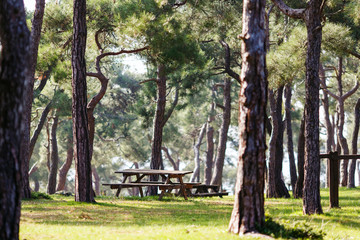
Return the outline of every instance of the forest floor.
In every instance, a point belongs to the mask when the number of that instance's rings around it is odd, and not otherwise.
[[[236,239],[240,237],[228,233],[227,229],[233,205],[233,196],[208,198],[197,198],[186,201],[182,198],[166,197],[161,201],[152,197],[138,198],[124,197],[126,198],[104,197],[96,197],[97,204],[79,203],[74,201],[74,197],[66,197],[58,195],[53,195],[51,200],[46,199],[26,200],[22,201],[22,208],[20,226],[20,240],[71,239],[97,240],[136,239],[216,239]],[[341,187],[339,194],[340,198],[340,209],[329,209],[328,189],[321,189],[322,203],[324,214],[320,215],[304,216],[302,212],[302,199],[266,199],[265,206],[266,215],[274,220],[278,225],[267,219],[267,225],[271,228],[263,231],[272,232],[274,237],[283,236],[278,239],[288,239],[294,231],[300,230],[318,240],[320,231],[325,233],[324,239],[360,239],[360,189],[349,190]]]

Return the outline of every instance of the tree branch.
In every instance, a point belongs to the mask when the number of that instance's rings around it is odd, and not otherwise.
[[[342,96],[342,98],[344,101],[349,97],[355,93],[359,87],[359,83],[357,80],[356,83],[354,87],[352,89]]]
[[[170,108],[166,113],[164,117],[164,119],[162,123],[163,127],[164,126],[166,122],[167,122],[174,110],[178,102],[178,96],[179,90],[180,89],[176,88],[174,101],[173,102]]]
[[[304,19],[305,13],[305,9],[295,9],[291,8],[285,4],[282,0],[272,0],[272,1],[278,8],[278,9],[286,15],[293,18],[300,19]]]
[[[231,61],[231,57],[230,48],[228,44],[225,41],[221,40],[220,39],[220,44],[224,47],[225,51],[225,68],[224,72],[226,73],[233,78],[239,83],[240,83],[240,78],[239,74],[238,74],[232,70],[230,65]]]
[[[144,80],[138,83],[141,84],[152,81],[157,82],[157,79],[156,78],[152,78],[150,79]]]

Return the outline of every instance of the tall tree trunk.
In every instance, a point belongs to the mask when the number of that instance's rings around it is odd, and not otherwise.
[[[86,66],[85,55],[87,31],[86,24],[86,0],[74,0],[73,35],[72,60],[72,78],[73,100],[72,106],[73,128],[74,148],[75,170],[76,168],[75,183],[75,201],[86,202],[95,202],[92,187],[92,181],[90,147],[87,112],[86,108],[87,106]]]
[[[305,104],[305,171],[304,178],[303,201],[303,214],[309,214],[322,213],[320,194],[320,183],[319,132],[319,75],[318,73],[319,69],[321,45],[322,33],[321,18],[322,20],[322,0],[316,0],[309,2],[305,14],[305,22],[307,29],[307,37],[308,43],[307,47],[306,70],[306,74],[305,87],[306,91]]]
[[[283,86],[277,89],[276,109],[276,113],[277,117],[276,119],[278,122],[278,133],[276,141],[275,162],[275,183],[276,193],[277,197],[282,197],[289,198],[290,196],[282,177],[283,153],[283,143],[284,127],[284,123],[282,119],[283,92],[284,88]]]
[[[241,89],[239,95],[239,154],[237,176],[235,190],[235,200],[229,226],[229,231],[237,234],[244,234],[255,231],[258,227],[262,227],[264,223],[264,184],[266,139],[265,127],[267,92],[266,70],[265,55],[266,55],[265,42],[266,35],[265,30],[265,0],[252,1],[246,0],[243,3],[243,8],[242,47],[241,53],[242,57]]]
[[[22,0],[4,0],[0,2],[0,43],[2,47],[0,61],[0,239],[5,240],[19,239],[19,225],[21,208],[22,182],[22,167],[25,161],[22,161],[21,154],[23,132],[22,131],[25,127],[25,122],[23,118],[25,104],[24,97],[25,90],[28,84],[26,77],[28,73],[29,51],[29,42],[30,34],[26,24],[25,12]]]
[[[319,86],[320,82],[319,77],[319,70],[322,34],[322,25],[321,25],[323,5],[324,1],[322,0],[314,0],[307,3],[307,7],[303,9],[293,9],[289,7],[281,0],[272,0],[283,13],[293,18],[302,19],[306,25],[307,31],[307,46],[306,69],[305,90],[306,88],[305,101],[305,170],[303,196],[303,214],[309,214],[322,213],[320,198],[320,179],[319,136]]]
[[[287,139],[288,146],[288,150],[290,173],[291,183],[293,195],[294,195],[295,188],[297,179],[297,173],[296,169],[294,153],[293,144],[293,137],[291,121],[292,121],[291,114],[291,105],[292,89],[289,83],[286,87],[285,91],[286,99],[285,105],[286,119]]]
[[[54,116],[53,122],[51,130],[51,154],[50,169],[48,178],[47,193],[49,194],[53,194],[56,192],[57,176],[58,167],[59,161],[58,149],[57,142],[57,134],[58,120],[58,116]]]
[[[275,163],[276,141],[278,133],[278,124],[276,112],[276,102],[274,93],[272,89],[269,89],[268,93],[269,97],[270,110],[272,127],[271,128],[271,132],[269,144],[269,165],[267,173],[267,190],[266,194],[267,198],[273,198],[277,197],[276,193],[275,178]]]
[[[203,138],[205,134],[206,126],[208,124],[204,123],[202,127],[199,134],[196,144],[194,146],[194,161],[195,165],[192,176],[191,175],[190,182],[200,182],[200,148],[202,141]]]
[[[34,90],[33,90],[35,78],[34,79],[36,67],[38,55],[38,49],[40,38],[42,25],[45,6],[45,0],[36,0],[34,15],[32,22],[32,26],[30,38],[29,61],[29,69],[27,77],[27,81],[28,83],[26,87],[24,97],[25,103],[25,107],[23,116],[25,124],[25,127],[23,131],[22,142],[21,154],[21,158],[23,162],[22,168],[23,184],[23,198],[30,198],[31,196],[28,173],[29,169],[30,154],[29,150],[30,142],[31,116],[33,97]]]
[[[161,152],[164,121],[165,117],[166,97],[166,82],[165,67],[163,64],[159,64],[158,69],[158,75],[156,80],[157,88],[157,100],[156,111],[153,124],[152,150],[150,166],[151,169],[163,169],[162,153]],[[157,187],[150,187],[150,195],[157,195]],[[157,181],[159,176],[155,175],[150,176],[151,181]]]
[[[354,127],[352,141],[352,154],[357,154],[358,136],[359,131],[360,113],[360,99],[358,99],[358,100],[355,107],[355,114]],[[352,159],[351,162],[349,171],[348,184],[347,188],[355,188],[355,175],[356,165],[357,159]]]
[[[213,174],[213,176],[211,180],[211,184],[217,185],[221,185],[222,183],[222,176],[225,157],[227,138],[228,131],[231,119],[231,80],[227,78],[225,78],[224,83],[224,94],[223,105],[224,107],[221,127],[219,137],[219,142],[218,146]]]
[[[327,132],[327,136],[326,151],[328,153],[332,151],[335,144],[334,135],[334,129],[330,119],[329,108],[329,103],[328,94],[323,88],[323,96],[322,103],[324,110],[325,114],[324,119],[325,117],[325,124]],[[326,186],[329,187],[330,185],[330,171],[329,173],[330,165],[330,161],[331,160],[327,159],[326,176]],[[325,72],[323,68],[322,64],[320,64],[319,74],[321,81],[325,83]]]
[[[305,152],[305,120],[304,112],[301,122],[298,141],[298,153],[297,157],[298,163],[298,177],[295,188],[294,194],[294,198],[302,198],[303,194],[304,173],[304,166],[305,160],[304,162]]]
[[[100,178],[94,165],[92,167],[92,172],[94,179],[95,191],[95,193],[98,197],[100,194]]]
[[[208,122],[206,129],[207,144],[207,148],[206,161],[204,167],[204,183],[206,184],[210,184],[211,179],[212,175],[213,162],[214,154],[214,143],[213,139],[214,131],[213,127]]]
[[[57,187],[57,191],[64,191],[65,189],[67,174],[72,164],[74,155],[73,146],[73,138],[71,134],[67,139],[67,155],[66,160],[62,166],[60,167],[58,176],[59,178]]]

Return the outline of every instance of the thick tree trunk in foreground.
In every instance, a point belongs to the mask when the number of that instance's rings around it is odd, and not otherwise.
[[[74,0],[74,16],[73,20],[74,24],[73,36],[72,59],[72,79],[73,99],[72,108],[73,128],[74,148],[75,170],[76,168],[75,183],[75,201],[86,202],[94,202],[94,199],[92,187],[92,174],[91,169],[90,146],[88,127],[87,110],[86,112],[87,102],[86,69],[85,53],[87,32],[86,23],[86,0]]]
[[[204,123],[202,127],[199,134],[196,144],[194,146],[194,161],[195,165],[191,178],[190,177],[190,182],[200,182],[200,148],[202,141],[203,138],[205,134],[206,126],[208,124]]]
[[[58,149],[57,140],[57,134],[58,120],[58,116],[54,116],[53,122],[51,130],[51,154],[50,169],[48,179],[47,193],[49,194],[53,194],[56,192],[57,176],[58,167],[59,161]]]
[[[64,191],[65,189],[67,174],[72,164],[74,155],[73,152],[73,137],[71,136],[70,135],[67,139],[67,156],[66,160],[62,166],[60,167],[58,176],[59,178],[57,188],[56,192],[57,191]]]
[[[20,150],[22,146],[21,140],[25,124],[23,117],[24,112],[24,95],[27,83],[26,78],[28,70],[28,62],[29,42],[30,34],[26,24],[25,13],[23,1],[17,0],[4,0],[0,2],[0,42],[2,46],[0,61],[0,240],[14,240],[19,238],[19,226],[21,206],[22,182],[22,162]]]
[[[303,201],[303,214],[309,214],[322,213],[320,194],[320,160],[319,156],[320,152],[319,147],[319,84],[320,86],[318,70],[319,71],[322,31],[321,21],[322,15],[321,8],[322,0],[315,0],[308,3],[308,7],[305,13],[305,22],[307,29],[307,36],[308,42],[306,64],[306,75],[305,86],[306,90],[305,105],[305,171],[304,178]]]
[[[352,154],[357,154],[358,136],[359,131],[360,113],[360,100],[359,98],[355,107],[355,114],[354,127],[352,141]],[[352,159],[351,162],[349,171],[348,184],[347,188],[355,188],[355,175],[356,165],[357,159]]]
[[[293,195],[294,195],[295,188],[297,180],[297,173],[296,169],[294,152],[293,145],[293,139],[292,126],[291,121],[292,123],[291,112],[291,105],[292,89],[290,85],[287,85],[285,90],[286,100],[285,105],[286,119],[287,139],[288,149],[290,173],[291,183]]]
[[[29,150],[30,148],[30,144],[31,114],[34,90],[33,90],[35,78],[35,74],[38,55],[38,47],[39,45],[45,5],[45,0],[36,0],[36,4],[34,14],[32,21],[32,26],[30,38],[29,61],[29,71],[27,76],[27,80],[28,84],[25,90],[24,98],[25,102],[23,118],[25,123],[25,127],[23,131],[22,142],[21,154],[21,158],[23,162],[22,168],[23,182],[23,198],[30,198],[31,194],[29,182],[29,177],[28,173],[29,169],[29,163],[31,155]]]
[[[222,183],[222,176],[225,157],[227,138],[228,131],[231,119],[231,80],[226,78],[224,81],[224,97],[223,101],[224,107],[221,127],[220,131],[219,142],[216,157],[214,169],[213,174],[213,176],[211,180],[211,184],[217,185],[221,185]]]
[[[235,200],[229,227],[230,232],[238,234],[244,234],[257,231],[256,227],[262,227],[264,223],[264,185],[266,140],[265,125],[266,112],[267,90],[265,55],[266,55],[265,42],[266,35],[265,30],[265,0],[252,1],[246,0],[243,3],[244,11],[243,9],[242,48],[242,61],[241,88],[239,96],[239,156],[237,172],[237,177],[235,189]]]

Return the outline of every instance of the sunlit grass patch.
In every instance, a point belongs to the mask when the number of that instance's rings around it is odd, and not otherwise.
[[[69,197],[53,195],[52,200],[42,199],[22,201],[22,210],[20,232],[20,239],[34,240],[51,239],[147,239],[239,239],[237,235],[229,234],[227,230],[233,205],[233,196],[227,196],[223,198],[196,198],[187,201],[182,198],[166,197],[160,202],[157,197],[138,198],[134,197],[96,197],[97,204],[81,203],[75,202],[73,197]],[[328,188],[321,191],[324,214],[308,216],[302,214],[302,199],[266,199],[265,206],[266,215],[271,217],[275,221],[288,229],[305,228],[311,228],[316,232],[322,231],[326,233],[325,239],[360,239],[360,189],[351,190],[340,188],[340,209],[328,209]]]

